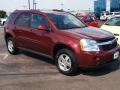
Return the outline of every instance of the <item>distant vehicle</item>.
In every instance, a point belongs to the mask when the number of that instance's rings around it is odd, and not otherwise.
[[[97,19],[100,20],[100,13],[94,13]]]
[[[117,39],[118,37],[118,42],[120,45],[120,16],[115,16],[117,17],[113,17],[104,24],[103,24],[101,28],[108,31],[112,32],[116,37]]]
[[[8,18],[4,28],[4,32],[7,49],[8,50],[10,54],[17,54],[18,50],[21,49],[25,50],[46,56],[55,60],[55,63],[57,67],[60,72],[66,75],[72,75],[76,73],[78,69],[78,67],[98,67],[102,65],[116,61],[119,57],[119,53],[120,47],[117,43],[117,41],[113,34],[107,31],[101,30],[98,29],[100,28],[90,27],[88,26],[82,22],[81,21],[81,20],[77,18],[73,15],[67,12],[61,11],[50,11],[30,10],[18,10],[14,12],[8,17]]]
[[[99,23],[95,16],[96,15],[86,14],[80,14],[76,16],[78,17],[78,18],[82,20],[89,26],[91,26],[99,28]]]
[[[107,12],[103,12],[102,14],[101,12],[100,20],[105,21],[107,20],[110,14]]]
[[[0,18],[0,24],[3,25],[4,25],[7,19],[8,18]]]
[[[120,12],[110,12],[110,16],[109,14],[108,19],[109,19],[115,16],[120,16]]]

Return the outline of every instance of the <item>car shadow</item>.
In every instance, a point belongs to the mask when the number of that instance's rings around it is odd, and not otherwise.
[[[114,62],[106,65],[102,67],[95,69],[91,69],[79,68],[77,73],[71,76],[81,75],[80,74],[91,76],[102,76],[110,73],[120,69],[120,60],[118,60]],[[50,64],[55,65],[55,61],[54,60],[41,55],[40,55],[26,51],[23,51],[23,49],[20,53],[25,55],[36,59],[37,60],[39,60]]]
[[[55,61],[53,59],[46,57],[42,55],[37,54],[30,52],[22,50],[21,49],[20,54],[23,54],[27,56],[35,59],[41,61],[54,65],[55,65]]]
[[[102,76],[116,71],[120,69],[120,60],[118,60],[114,62],[106,65],[105,66],[94,69],[80,69],[78,70],[78,74],[80,74],[92,76]]]

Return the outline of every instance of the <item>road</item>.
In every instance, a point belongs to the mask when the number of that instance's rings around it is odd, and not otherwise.
[[[11,55],[7,52],[5,44],[3,37],[3,30],[4,29],[0,28],[0,90],[120,90],[120,61],[115,62],[104,67],[96,70],[83,70],[79,69],[78,75],[74,76],[66,76],[59,73],[54,64],[53,60],[31,53],[23,51],[22,51],[17,55]]]

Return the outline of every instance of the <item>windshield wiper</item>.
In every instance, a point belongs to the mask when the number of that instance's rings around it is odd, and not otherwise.
[[[80,28],[84,28],[89,26],[83,26]]]

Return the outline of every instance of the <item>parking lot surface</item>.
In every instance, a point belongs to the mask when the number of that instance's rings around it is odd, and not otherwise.
[[[7,52],[3,36],[3,28],[0,27],[0,90],[120,90],[120,61],[117,61],[102,68],[94,70],[83,70],[79,69],[78,75],[74,76],[66,76],[59,73],[54,63],[54,61],[48,58],[38,55],[24,51],[19,51],[21,52],[17,55],[11,55]]]

